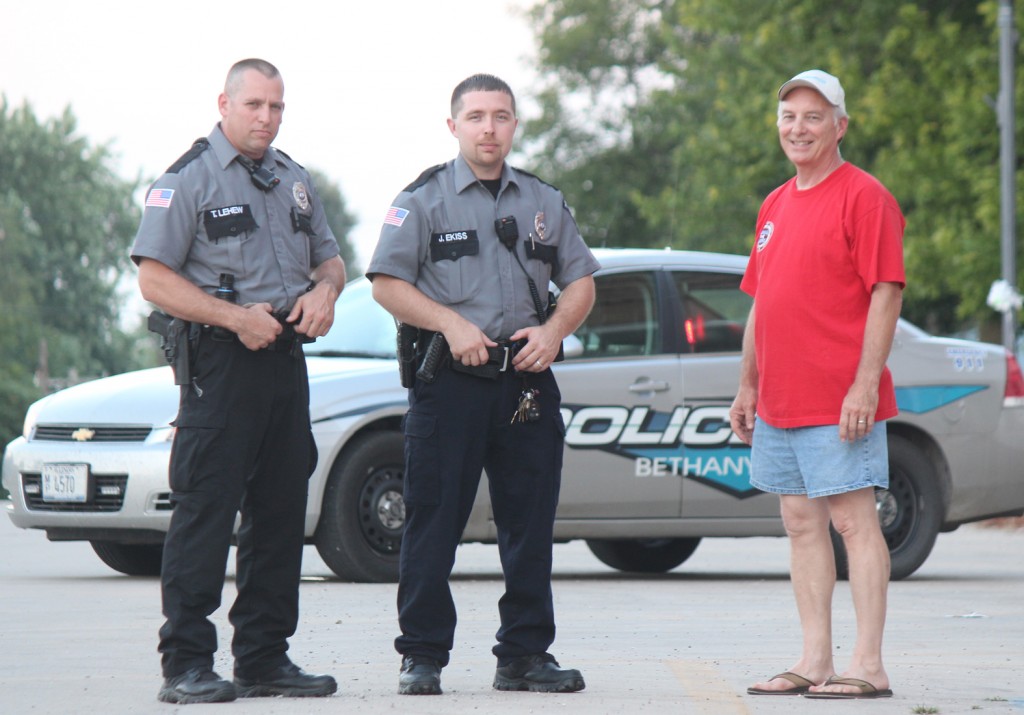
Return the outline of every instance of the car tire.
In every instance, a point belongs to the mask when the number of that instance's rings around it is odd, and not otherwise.
[[[669,571],[686,561],[693,554],[701,540],[700,536],[692,538],[660,539],[630,539],[616,540],[590,539],[585,542],[591,551],[601,562],[610,567],[621,571],[645,573],[660,573]]]
[[[907,439],[897,436],[888,436],[889,489],[876,491],[876,499],[882,532],[890,552],[890,580],[897,581],[910,576],[923,564],[932,551],[943,520],[943,506],[940,487],[934,480],[935,468],[923,452]],[[849,577],[848,561],[842,539],[832,527],[831,532],[836,559],[837,576],[843,580]]]
[[[116,571],[132,576],[159,576],[161,572],[163,544],[127,544],[103,541],[91,541],[90,543],[97,556],[108,566]]]
[[[321,517],[314,539],[319,554],[330,569],[341,579],[356,582],[378,583],[397,582],[400,546],[404,524],[403,480],[404,470],[404,436],[397,432],[372,432],[357,438],[345,448],[331,470],[324,493]]]

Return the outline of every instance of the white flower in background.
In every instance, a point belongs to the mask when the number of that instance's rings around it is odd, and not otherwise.
[[[1020,310],[1024,301],[1020,293],[1005,280],[1000,279],[993,282],[987,298],[987,304],[993,309],[1006,314],[1010,310]]]

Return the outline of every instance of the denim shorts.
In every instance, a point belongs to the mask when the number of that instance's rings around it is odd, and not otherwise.
[[[773,427],[757,417],[754,429],[751,456],[751,485],[762,491],[779,494],[804,494],[812,498],[849,492],[869,487],[888,488],[888,460],[885,422],[877,422],[868,436],[852,442],[840,442],[838,425],[819,426],[782,429]]]

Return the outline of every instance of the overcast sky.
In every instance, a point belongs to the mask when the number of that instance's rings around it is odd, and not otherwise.
[[[352,235],[363,269],[374,247],[383,215],[395,195],[427,167],[454,157],[458,148],[445,123],[451,91],[460,80],[479,71],[503,76],[520,96],[529,93],[536,47],[523,12],[531,0],[352,0],[294,2],[187,0],[157,3],[134,0],[27,0],[5,4],[0,19],[0,92],[16,107],[27,101],[41,121],[56,116],[69,105],[78,121],[79,133],[95,144],[110,142],[118,171],[128,179],[153,179],[218,121],[217,98],[229,66],[239,59],[257,55],[278,66],[285,81],[285,119],[275,144],[306,166],[319,169],[338,184],[350,210],[359,222]]]

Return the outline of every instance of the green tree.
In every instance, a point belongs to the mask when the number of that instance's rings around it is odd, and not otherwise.
[[[355,217],[348,211],[346,203],[338,185],[330,180],[324,173],[316,169],[307,168],[311,175],[317,192],[321,199],[328,223],[336,237],[338,242],[340,254],[346,265],[348,276],[352,278],[361,274],[361,269],[357,264],[355,251],[350,240],[350,234],[356,223]]]
[[[30,220],[23,204],[11,191],[0,194],[0,286],[3,292],[3,308],[0,312],[0,449],[19,433],[26,406],[43,394],[33,382],[33,366],[23,356],[36,354],[42,334],[37,298],[40,293],[27,270],[31,262],[33,244],[39,240],[37,228]]]
[[[115,175],[107,146],[94,146],[76,134],[76,121],[69,107],[60,118],[40,122],[27,104],[14,109],[0,96],[0,155],[4,162],[0,177],[0,285],[3,297],[0,315],[0,448],[19,433],[27,405],[50,389],[84,378],[117,373],[162,361],[156,339],[142,327],[126,332],[120,326],[122,303],[118,285],[127,276],[135,276],[127,254],[142,215],[134,196],[142,181],[127,182]],[[328,219],[352,275],[359,274],[349,236],[355,222],[337,185],[320,172],[311,171]]]
[[[130,339],[118,327],[119,302],[116,291],[117,279],[127,267],[127,250],[140,215],[131,198],[136,185],[118,178],[110,166],[110,153],[105,146],[94,147],[76,133],[76,122],[69,108],[61,117],[40,123],[28,105],[13,109],[0,97],[0,157],[4,158],[0,179],[0,277],[4,295],[0,323],[0,441],[4,444],[18,433],[27,403],[41,394],[38,377],[94,376],[134,368]]]
[[[904,314],[932,330],[950,331],[958,320],[992,317],[984,302],[990,282],[999,277],[998,133],[991,99],[998,94],[997,2],[852,0],[553,0],[532,7],[545,85],[539,93],[542,116],[526,126],[537,170],[563,189],[591,243],[613,245],[664,245],[745,253],[750,248],[757,209],[766,194],[793,174],[776,140],[774,87],[800,70],[816,66],[840,76],[847,91],[852,123],[843,148],[844,156],[879,177],[900,201],[908,220],[905,242],[908,276]],[[1024,83],[1018,72],[1018,98]]]

